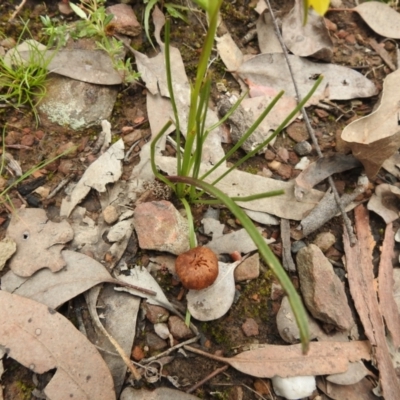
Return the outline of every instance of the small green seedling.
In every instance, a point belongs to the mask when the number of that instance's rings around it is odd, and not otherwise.
[[[48,73],[48,66],[52,57],[46,57],[44,52],[35,41],[31,40],[25,41],[29,50],[29,58],[26,60],[22,60],[17,51],[11,52],[9,59],[0,56],[0,102],[3,102],[10,106],[17,108],[28,106],[32,109],[37,123],[39,123],[39,118],[37,110],[37,106],[46,93],[45,83]],[[31,39],[33,39],[28,27],[28,22],[25,22],[20,36],[16,45],[22,44],[23,38],[27,34]]]

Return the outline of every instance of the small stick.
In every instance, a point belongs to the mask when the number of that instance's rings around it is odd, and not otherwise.
[[[284,44],[282,36],[279,30],[279,27],[273,11],[271,7],[270,0],[265,0],[269,10],[274,26],[275,32],[282,48],[288,67],[292,80],[294,88],[296,93],[297,101],[301,100],[300,92],[299,92],[297,84],[294,78],[294,75],[285,44]],[[335,185],[332,176],[328,177],[328,181],[333,193],[336,202],[340,211],[347,231],[350,239],[351,246],[353,246],[357,241],[356,237],[353,231],[349,217],[348,217],[344,207],[340,200],[340,197]],[[323,158],[323,156],[306,111],[304,106],[301,110],[308,131],[315,147],[319,158]]]
[[[205,383],[217,375],[225,371],[229,367],[228,365],[224,365],[224,366],[219,368],[215,370],[210,374],[200,381],[187,390],[186,389],[186,393],[191,393],[197,389]]]
[[[11,16],[9,20],[10,23],[17,15],[23,7],[27,1],[28,0],[22,0],[22,1]]]
[[[178,344],[155,356],[145,359],[140,360],[140,365],[145,364],[151,363],[151,362],[155,361],[160,358],[168,355],[172,352],[178,349],[187,345],[195,342],[199,339],[199,335],[196,336],[184,342]]]
[[[50,199],[56,195],[63,187],[67,185],[70,180],[75,176],[73,174],[69,176],[61,181],[49,194],[46,198],[46,200]]]

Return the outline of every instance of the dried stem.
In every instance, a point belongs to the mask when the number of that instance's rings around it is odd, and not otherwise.
[[[291,64],[288,55],[287,49],[285,45],[276,19],[269,0],[265,0],[273,22],[275,32],[279,41],[285,57],[292,80],[295,91],[296,92],[297,102],[301,102],[301,96],[296,82],[294,76]],[[332,176],[328,177],[328,181],[333,193],[335,200],[342,215],[345,226],[349,236],[352,247],[356,242],[357,240],[352,227],[351,222],[340,199],[340,197],[335,185]],[[304,106],[301,110],[307,129],[312,140],[316,150],[319,158],[323,158],[323,156],[306,111]]]
[[[15,18],[23,7],[27,1],[28,0],[22,0],[22,1],[11,16],[9,20],[9,22],[10,22],[15,19]]]

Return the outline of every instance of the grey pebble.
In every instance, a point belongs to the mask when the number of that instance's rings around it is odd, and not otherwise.
[[[299,250],[303,248],[304,247],[306,247],[306,243],[303,241],[299,240],[292,243],[291,250],[292,253],[297,254]]]
[[[298,143],[293,148],[297,155],[298,154],[300,156],[305,156],[311,153],[312,149],[312,147],[310,143],[306,141],[302,141]]]

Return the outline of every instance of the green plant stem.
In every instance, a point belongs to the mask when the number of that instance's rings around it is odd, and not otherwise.
[[[241,197],[230,197],[233,201],[238,202],[247,202],[251,201],[270,197],[277,196],[284,194],[284,190],[277,190],[275,191],[265,192],[253,195]],[[211,200],[209,199],[197,199],[193,201],[193,203],[208,204],[221,204],[221,201],[220,201],[216,199]]]
[[[195,84],[191,92],[190,108],[189,113],[186,139],[186,143],[184,151],[182,166],[181,170],[177,172],[179,175],[188,176],[190,172],[191,155],[196,134],[196,116],[198,109],[198,103],[201,89],[204,83],[204,78],[205,78],[208,66],[208,61],[210,57],[213,45],[218,22],[218,18],[219,10],[223,0],[215,0],[210,3],[207,11],[209,22],[209,26],[198,65]]]
[[[197,246],[196,238],[194,228],[194,222],[193,217],[190,206],[186,199],[181,197],[181,201],[184,206],[186,213],[188,221],[189,231],[189,240],[190,248],[193,248]]]
[[[230,198],[221,191],[213,186],[200,180],[181,176],[169,176],[168,179],[172,182],[179,182],[198,187],[213,196],[222,201],[226,206],[239,220],[250,236],[256,245],[260,253],[264,260],[269,266],[280,282],[287,295],[299,328],[303,352],[306,353],[309,345],[309,333],[306,313],[303,304],[290,279],[269,247],[250,219],[240,207]]]

